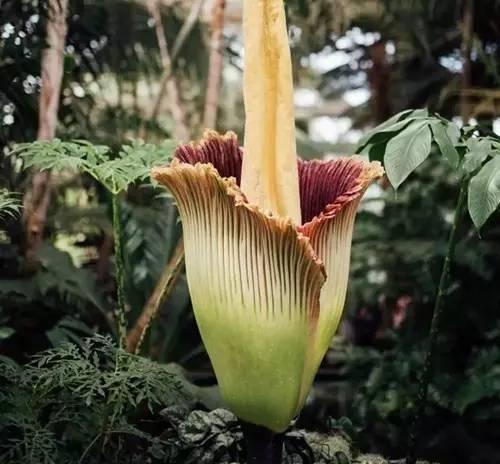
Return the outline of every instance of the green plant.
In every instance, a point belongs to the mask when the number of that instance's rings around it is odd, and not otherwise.
[[[181,229],[178,220],[177,210],[171,198],[157,196],[150,200],[151,195],[147,195],[145,199],[138,204],[130,201],[123,202],[120,220],[123,225],[122,231],[124,256],[126,298],[130,305],[132,318],[136,318],[152,293],[164,268],[172,254],[174,245],[181,235]]]
[[[293,418],[303,407],[315,376],[339,323],[345,300],[352,234],[357,208],[367,187],[384,173],[379,162],[367,163],[360,159],[339,159],[329,163],[301,162],[297,159],[292,70],[284,4],[282,0],[255,4],[245,0],[243,11],[243,32],[245,44],[244,89],[246,118],[245,125],[245,157],[241,153],[235,133],[223,135],[208,129],[200,143],[180,146],[175,160],[168,166],[151,170],[152,176],[171,191],[178,204],[185,234],[186,268],[191,297],[199,328],[219,383],[221,395],[240,420],[247,445],[247,463],[277,464],[281,461],[284,433]]]
[[[119,195],[123,192],[132,184],[147,179],[152,166],[168,160],[175,146],[174,142],[166,141],[158,145],[146,144],[142,142],[135,142],[131,145],[123,146],[116,157],[112,157],[110,147],[95,145],[85,141],[64,142],[56,139],[52,141],[39,141],[17,145],[13,152],[21,155],[25,162],[25,167],[35,166],[43,170],[49,169],[60,170],[66,169],[79,171],[90,175],[106,188],[111,195],[112,219],[116,267],[118,318],[118,334],[122,348],[126,347],[127,323],[125,304],[125,291],[124,262],[122,242],[122,228],[120,216],[121,202]]]
[[[20,367],[7,358],[0,359],[0,381],[3,387],[0,393],[0,429],[2,436],[0,447],[0,461],[39,464],[73,462],[98,463],[102,456],[107,463],[110,458],[115,463],[129,454],[144,459],[155,454],[150,448],[164,440],[155,437],[147,423],[147,416],[173,404],[188,406],[193,401],[190,388],[176,370],[127,353],[115,345],[109,337],[96,336],[84,340],[80,345],[66,344],[38,355],[25,367]],[[127,436],[135,438],[125,440]]]
[[[397,115],[375,128],[373,132],[364,137],[358,148],[359,152],[366,153],[373,159],[383,159],[388,178],[395,190],[407,179],[409,175],[423,163],[433,151],[439,152],[458,173],[460,178],[460,191],[456,206],[440,280],[435,301],[427,351],[424,361],[416,402],[416,410],[414,424],[411,430],[407,464],[415,464],[416,437],[426,403],[436,346],[444,310],[444,296],[448,290],[450,266],[458,240],[457,230],[467,203],[469,213],[477,229],[481,228],[500,205],[500,139],[493,135],[482,137],[475,127],[466,127],[461,130],[452,123],[436,115],[430,115],[427,110],[407,110]]]
[[[15,342],[24,346],[32,344],[33,330],[31,318],[37,315],[43,314],[43,318],[36,329],[44,333],[53,346],[67,340],[75,340],[75,334],[82,333],[88,336],[91,325],[114,332],[113,322],[109,317],[105,297],[97,285],[93,273],[88,269],[76,268],[68,254],[56,248],[48,242],[43,242],[38,254],[40,265],[37,272],[25,278],[4,278],[0,287],[0,313],[9,329],[9,337],[15,336]]]
[[[396,190],[408,177],[416,169],[433,153],[441,154],[457,173],[458,177],[464,178],[467,185],[468,210],[473,221],[478,229],[482,227],[500,204],[500,137],[493,135],[481,136],[478,128],[469,126],[459,129],[454,123],[424,109],[422,110],[406,110],[394,116],[374,129],[361,140],[356,151],[368,155],[371,159],[383,161],[390,182]]]
[[[21,208],[21,204],[18,196],[4,189],[0,189],[0,220],[14,217],[19,214]]]
[[[118,195],[127,189],[131,184],[148,179],[151,167],[158,164],[167,162],[175,146],[174,142],[168,140],[162,143],[154,145],[136,141],[129,145],[124,145],[115,157],[108,146],[96,145],[86,141],[65,142],[58,139],[52,141],[37,141],[29,143],[18,144],[12,153],[21,155],[25,163],[25,168],[33,166],[43,170],[52,169],[57,170],[70,169],[89,174],[105,187],[112,195]]]

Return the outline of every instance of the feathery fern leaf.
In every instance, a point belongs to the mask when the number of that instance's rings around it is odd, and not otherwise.
[[[124,190],[132,183],[148,178],[151,167],[156,164],[168,161],[175,147],[175,143],[168,140],[158,145],[146,144],[141,141],[135,141],[130,145],[124,145],[116,158],[110,157],[110,148],[102,145],[94,145],[89,142],[81,140],[66,142],[56,139],[51,141],[37,141],[30,143],[18,144],[13,151],[23,157],[26,167],[34,166],[43,170],[49,169],[62,170],[66,169],[82,171],[88,173],[108,189],[111,193],[116,194]]]
[[[191,400],[188,384],[174,369],[128,353],[116,347],[111,338],[97,335],[86,339],[79,345],[69,343],[41,353],[26,366],[20,367],[7,358],[0,357],[0,382],[3,388],[0,392],[0,462],[58,464],[69,462],[97,463],[100,459],[101,452],[106,455],[105,462],[128,462],[131,455],[147,457],[151,443],[156,440],[149,432],[140,428],[141,422],[135,423],[136,415],[146,415],[174,404],[187,405]],[[140,450],[136,440],[132,449],[125,449],[119,435],[133,436],[140,440]],[[106,439],[106,450],[102,451],[97,440]]]

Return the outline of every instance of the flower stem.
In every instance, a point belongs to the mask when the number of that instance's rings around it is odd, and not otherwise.
[[[127,324],[125,310],[124,285],[124,266],[122,250],[122,231],[120,219],[120,202],[117,194],[112,194],[112,211],[114,242],[114,246],[116,266],[117,301],[118,302],[117,317],[119,344],[120,348],[126,349],[127,337]]]
[[[247,457],[247,464],[281,464],[282,460],[283,444],[283,434],[277,434],[267,428],[241,421],[241,424],[246,445]]]
[[[449,283],[449,277],[450,265],[453,258],[458,239],[457,230],[465,208],[466,203],[468,179],[464,177],[461,182],[460,191],[454,214],[454,219],[448,240],[446,256],[443,265],[433,311],[433,315],[429,335],[428,346],[425,356],[424,363],[419,383],[419,387],[416,400],[416,412],[410,430],[409,445],[406,460],[406,464],[416,464],[416,442],[426,405],[429,386],[432,375],[432,368],[437,345],[441,322],[445,307],[444,303],[447,290]]]

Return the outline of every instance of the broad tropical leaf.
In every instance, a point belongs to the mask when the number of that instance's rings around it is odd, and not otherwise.
[[[448,161],[452,167],[457,168],[460,160],[460,158],[452,140],[451,140],[447,130],[443,123],[436,123],[431,126],[435,141],[440,149],[441,153]],[[457,126],[451,125],[453,127]]]
[[[472,219],[475,225],[478,229],[482,227],[493,212],[497,209],[500,204],[500,156],[496,156],[485,164],[476,176],[474,176],[470,182],[469,187],[468,207]]]
[[[384,165],[389,179],[394,188],[398,188],[401,184],[429,155],[431,150],[432,136],[428,121],[425,120],[416,122],[412,124],[402,132],[397,135],[388,142],[384,159]]]

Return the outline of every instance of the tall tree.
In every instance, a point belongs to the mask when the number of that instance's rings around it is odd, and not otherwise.
[[[39,119],[37,140],[45,140],[54,138],[56,133],[60,95],[64,69],[64,50],[67,33],[67,25],[66,21],[68,10],[68,0],[48,0],[48,12],[46,24],[46,47],[42,53],[41,68],[41,88],[39,100]],[[37,265],[37,252],[42,242],[51,194],[51,178],[49,170],[37,173],[33,176],[31,188],[26,194],[24,200],[24,217],[26,236],[25,249],[26,265],[29,270]]]

